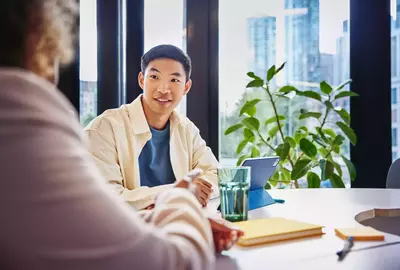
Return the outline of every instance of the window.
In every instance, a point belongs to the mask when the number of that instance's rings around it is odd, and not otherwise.
[[[392,152],[392,162],[393,162],[397,160],[397,152]]]
[[[395,109],[396,110],[392,110],[392,123],[396,123],[397,121],[397,110]]]
[[[397,36],[392,36],[391,41],[391,76],[393,77],[397,76],[397,65],[398,67],[397,58],[397,39],[398,41]],[[398,32],[397,28],[394,32]]]
[[[81,123],[85,126],[95,117],[97,116],[97,22],[96,18],[97,14],[96,5],[96,0],[87,0],[83,1],[80,1],[80,117]]]
[[[391,40],[391,90],[392,124],[392,152],[394,156],[397,153],[395,148],[393,148],[397,146],[397,127],[393,126],[394,123],[397,123],[397,112],[400,108],[400,104],[397,101],[398,97],[397,90],[400,86],[400,81],[398,78],[397,70],[399,63],[397,55],[398,53],[400,33],[400,3],[398,0],[397,2],[392,0],[392,17]],[[394,10],[393,11],[394,5],[397,5]],[[393,157],[393,162],[395,159]]]
[[[396,88],[392,88],[391,91],[391,103],[393,104],[397,104],[397,90]]]
[[[180,48],[186,52],[186,20],[185,16],[186,12],[186,0],[170,0],[166,1],[154,0],[146,0],[144,3],[144,50],[146,52],[153,47],[162,44],[171,44]],[[180,105],[178,106],[177,111],[186,116],[186,97],[184,97]]]
[[[397,128],[392,128],[392,146],[395,146],[393,147],[397,146]]]
[[[236,1],[234,6],[231,0],[219,0],[219,80],[220,124],[220,163],[230,165],[235,164],[239,156],[236,152],[236,148],[242,140],[243,135],[239,132],[225,136],[224,133],[227,128],[239,121],[239,110],[246,101],[257,98],[266,99],[266,94],[264,90],[256,88],[245,89],[249,79],[246,72],[252,71],[261,78],[265,78],[268,68],[274,65],[279,66],[285,61],[287,65],[272,84],[277,87],[288,84],[296,86],[300,90],[306,90],[319,88],[319,83],[324,80],[333,85],[337,85],[349,78],[349,0],[334,1],[330,0],[260,0]],[[300,108],[306,108],[311,111],[321,111],[317,103],[307,100],[306,102],[300,101],[283,104],[281,110],[288,119],[285,131],[291,133],[301,125],[308,124],[297,119]],[[267,103],[257,106],[256,116],[264,121],[273,115],[272,107]],[[349,99],[342,99],[337,105],[349,110]],[[346,140],[344,152],[349,158],[349,145]],[[267,148],[260,150],[268,155]],[[328,122],[334,122],[340,118],[334,118]],[[345,185],[349,184],[348,177],[345,181]],[[244,152],[249,150],[245,148]]]

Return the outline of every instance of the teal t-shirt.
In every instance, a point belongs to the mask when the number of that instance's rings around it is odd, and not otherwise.
[[[175,177],[172,168],[170,158],[170,126],[169,122],[163,130],[156,130],[150,127],[152,138],[147,142],[139,156],[139,165],[141,186],[145,186],[152,187],[166,184],[170,184],[175,182]]]

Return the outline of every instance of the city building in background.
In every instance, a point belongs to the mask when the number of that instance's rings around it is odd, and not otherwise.
[[[249,70],[253,71],[257,76],[264,77],[268,70],[271,66],[276,64],[276,17],[266,16],[265,17],[255,18],[248,18],[248,39],[250,55],[249,60]]]

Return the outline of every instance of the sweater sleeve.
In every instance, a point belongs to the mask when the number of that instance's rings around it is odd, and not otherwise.
[[[0,72],[0,169],[1,173],[0,190],[2,220],[0,234],[0,247],[6,268],[15,269],[117,269],[211,269],[215,261],[211,229],[207,219],[203,214],[193,195],[186,190],[175,188],[160,194],[156,199],[155,209],[147,216],[147,223],[115,194],[110,192],[84,146],[79,125],[69,112],[71,107],[55,88],[38,78]]]

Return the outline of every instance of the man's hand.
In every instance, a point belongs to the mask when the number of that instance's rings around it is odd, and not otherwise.
[[[197,178],[197,179],[193,181],[193,185],[195,185],[195,195],[200,203],[203,207],[206,207],[210,198],[212,191],[213,193],[212,185],[208,182],[200,178]]]
[[[231,223],[225,220],[221,219],[208,218],[212,229],[215,248],[215,249],[217,253],[221,253],[222,251],[230,249],[244,233],[240,230],[234,228]]]

